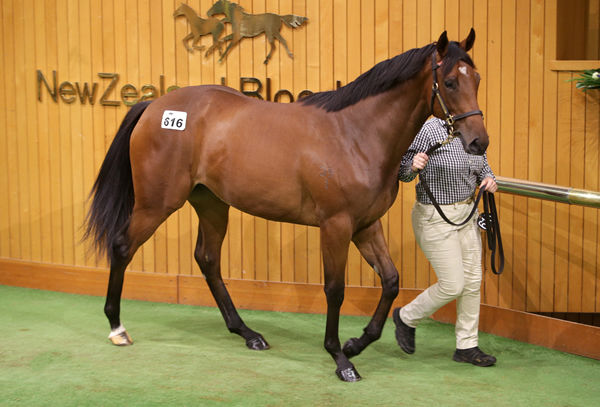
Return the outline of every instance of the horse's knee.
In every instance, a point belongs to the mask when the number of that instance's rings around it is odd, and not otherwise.
[[[220,264],[220,260],[217,255],[209,252],[205,250],[196,250],[194,253],[194,257],[202,272],[206,276],[213,273],[211,272]]]
[[[328,306],[337,307],[341,307],[344,299],[344,284],[329,284],[324,287],[324,290]]]

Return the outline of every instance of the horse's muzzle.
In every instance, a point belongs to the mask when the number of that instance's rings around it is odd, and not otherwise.
[[[467,151],[469,154],[478,155],[483,155],[485,152],[487,148],[489,143],[488,141],[484,142],[480,142],[480,140],[478,139],[474,139],[468,146]]]

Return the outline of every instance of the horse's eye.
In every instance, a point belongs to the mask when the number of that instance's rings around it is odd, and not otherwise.
[[[452,90],[456,89],[456,80],[452,79],[448,79],[444,81],[444,84],[446,88]]]

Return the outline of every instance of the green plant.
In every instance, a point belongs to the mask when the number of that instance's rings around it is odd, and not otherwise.
[[[579,76],[570,80],[576,82],[576,88],[583,89],[584,91],[590,89],[600,89],[600,68],[597,69],[587,70],[580,72]]]

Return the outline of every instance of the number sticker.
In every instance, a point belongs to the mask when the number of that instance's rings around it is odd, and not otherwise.
[[[181,131],[185,129],[186,125],[187,113],[179,111],[165,110],[162,119],[161,124],[161,128],[177,130]]]

